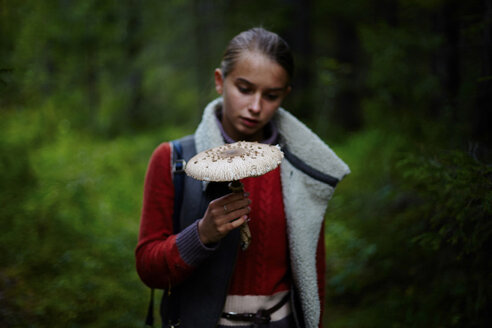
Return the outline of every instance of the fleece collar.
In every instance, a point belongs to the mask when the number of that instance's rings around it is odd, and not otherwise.
[[[328,202],[333,193],[334,188],[307,175],[293,166],[287,160],[283,160],[281,166],[281,175],[284,206],[286,215],[290,252],[292,273],[301,301],[306,327],[311,328],[318,327],[321,312],[317,285],[316,254],[318,240]],[[340,180],[350,172],[348,166],[315,134],[295,117],[280,107],[273,118],[275,124],[279,131],[280,143],[287,146],[291,152],[310,166],[320,171],[328,174]],[[218,98],[207,105],[204,111],[202,119],[194,135],[197,153],[224,144],[223,138],[215,116],[215,110],[222,104],[222,99]]]

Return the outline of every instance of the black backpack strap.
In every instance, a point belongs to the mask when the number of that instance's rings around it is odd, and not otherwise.
[[[180,217],[181,207],[183,199],[183,189],[184,185],[185,173],[184,169],[186,164],[183,158],[183,150],[181,144],[179,140],[172,141],[173,149],[172,171],[173,175],[174,193],[174,200],[173,223],[173,233],[180,231]]]
[[[183,159],[183,150],[179,140],[175,140],[171,142],[173,147],[172,152],[172,170],[174,189],[174,200],[173,223],[173,233],[180,232],[180,215],[183,198],[184,180],[185,176],[184,172],[185,162]],[[164,292],[167,296],[169,304],[170,318],[170,326],[179,322],[179,307],[177,301],[171,301],[171,299],[177,299],[177,292],[176,289],[171,295],[170,291]],[[151,289],[151,293],[147,315],[145,323],[146,326],[153,327],[154,319],[154,289]],[[162,296],[166,298],[166,295]]]
[[[178,139],[171,142],[173,146],[172,171],[174,188],[174,199],[173,222],[173,233],[175,234],[181,231],[180,226],[180,218],[183,199],[184,189],[185,173],[184,169],[186,164],[183,158],[183,151],[181,143]],[[178,327],[180,323],[179,291],[179,288],[174,287],[172,291],[170,289],[164,292],[161,308],[165,303],[169,314],[168,319],[168,327]]]
[[[154,317],[153,308],[154,310],[154,290],[152,287],[150,295],[150,299],[148,309],[146,318],[145,322],[145,326],[152,327],[153,327]]]
[[[335,188],[339,181],[340,180],[328,174],[322,172],[312,167],[307,164],[301,159],[295,155],[291,152],[289,150],[286,146],[282,146],[281,149],[284,153],[284,157],[296,168],[313,178],[329,185],[334,188]]]

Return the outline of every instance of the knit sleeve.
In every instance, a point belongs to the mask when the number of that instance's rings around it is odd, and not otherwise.
[[[150,287],[163,289],[181,282],[193,272],[194,268],[214,250],[203,246],[197,236],[196,225],[192,225],[177,235],[173,234],[174,188],[171,171],[171,148],[169,143],[163,143],[153,153],[149,163],[145,180],[142,212],[141,217],[139,238],[136,250],[136,260],[137,272],[144,283]]]

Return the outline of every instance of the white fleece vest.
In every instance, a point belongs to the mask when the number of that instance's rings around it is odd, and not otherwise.
[[[320,307],[317,282],[316,255],[319,234],[322,226],[326,209],[334,190],[331,186],[310,177],[290,164],[286,159],[281,162],[281,179],[284,205],[286,217],[293,279],[299,293],[305,322],[307,328],[315,328],[319,326]],[[287,145],[290,151],[310,166],[322,172],[330,175],[340,180],[351,171],[348,167],[322,140],[301,122],[292,115],[280,107],[272,119],[279,131],[281,143]],[[222,102],[222,98],[218,98],[207,105],[204,111],[202,119],[194,135],[197,153],[224,144],[224,141],[216,121],[215,110]]]

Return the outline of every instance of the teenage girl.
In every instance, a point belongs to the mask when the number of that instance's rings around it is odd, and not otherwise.
[[[152,288],[165,289],[161,307],[163,327],[252,327],[320,327],[323,308],[325,264],[323,224],[324,214],[337,182],[349,173],[349,169],[322,140],[292,115],[279,106],[292,89],[291,84],[294,68],[293,58],[287,43],[276,34],[261,28],[254,28],[241,33],[232,39],[226,49],[220,66],[214,73],[216,91],[220,96],[205,107],[202,120],[193,136],[181,140],[187,158],[201,151],[227,143],[244,140],[270,144],[280,144],[286,157],[278,168],[262,176],[242,180],[246,193],[230,193],[225,185],[218,183],[203,183],[186,177],[178,227],[173,225],[175,191],[172,171],[173,159],[176,155],[170,142],[161,144],[152,155],[146,177],[139,239],[136,251],[137,270],[143,282]],[[254,240],[245,251],[239,247],[239,227],[247,220]]]

